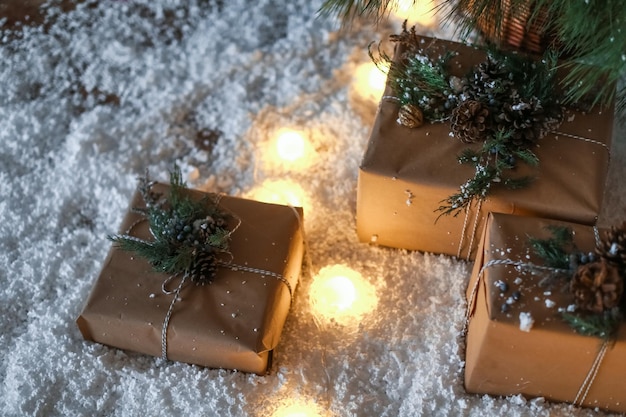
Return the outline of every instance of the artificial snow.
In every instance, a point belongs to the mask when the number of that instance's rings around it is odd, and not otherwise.
[[[358,166],[366,145],[378,103],[360,99],[353,86],[357,65],[368,62],[367,45],[401,29],[399,20],[380,24],[357,22],[342,31],[338,21],[316,16],[322,1],[105,0],[82,3],[68,13],[49,7],[45,24],[17,28],[18,34],[0,34],[0,241],[0,414],[4,416],[149,415],[270,416],[304,408],[313,416],[598,416],[604,413],[543,401],[467,394],[463,388],[465,291],[472,266],[449,257],[382,248],[358,242],[355,232],[355,194]],[[305,269],[269,375],[260,376],[171,362],[84,341],[74,323],[111,245],[106,235],[116,233],[138,178],[148,169],[155,179],[165,181],[176,162],[192,187],[248,198],[270,181],[289,180],[304,192],[305,226],[311,264]],[[378,297],[376,308],[349,322],[329,321],[313,309],[309,291],[319,270],[337,264],[348,265],[360,274]],[[282,127],[301,128],[312,145],[311,160],[304,166],[276,162],[266,156],[273,132]],[[623,127],[616,134],[605,211],[600,219],[610,224],[625,214]],[[451,30],[419,28],[420,33],[453,39]]]
[[[520,312],[519,317],[519,323],[520,321],[519,327],[521,331],[530,332],[534,324],[534,320],[530,312]]]

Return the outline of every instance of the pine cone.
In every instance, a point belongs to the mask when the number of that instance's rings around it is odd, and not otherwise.
[[[605,259],[612,264],[616,266],[623,271],[626,270],[626,222],[624,222],[621,227],[613,227],[605,233],[604,238],[596,248],[596,252],[600,257]]]
[[[406,127],[411,128],[415,128],[420,127],[423,123],[423,114],[420,108],[412,104],[404,104],[399,108],[398,114],[397,123]]]
[[[579,266],[570,283],[570,290],[574,296],[576,305],[581,309],[595,313],[601,313],[619,305],[622,297],[624,282],[617,269],[603,259],[599,261],[585,264]]]
[[[515,86],[508,76],[508,71],[504,65],[496,61],[490,58],[479,64],[471,75],[465,82],[463,87],[463,91],[467,97],[489,104],[490,107],[495,108],[500,107],[501,96],[506,93],[507,98],[514,89]]]
[[[549,130],[550,122],[547,118],[541,106],[536,99],[532,99],[527,102],[505,103],[502,107],[501,113],[497,117],[497,129],[511,133],[510,141],[519,148],[528,148],[535,144]]]
[[[459,138],[463,143],[475,143],[484,140],[484,133],[487,128],[488,123],[489,112],[488,108],[479,101],[472,100],[468,100],[463,102],[452,111],[451,118],[451,129],[455,137]]]
[[[213,252],[202,251],[197,254],[191,265],[189,272],[192,282],[203,285],[212,281],[217,271],[217,261]]]

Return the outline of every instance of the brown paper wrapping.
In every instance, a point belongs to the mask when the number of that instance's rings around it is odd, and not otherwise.
[[[190,283],[183,287],[179,299],[174,305],[168,329],[168,359],[214,368],[224,368],[263,374],[269,369],[272,352],[276,347],[290,307],[291,299],[287,286],[275,277],[221,267],[211,285],[200,286]],[[77,321],[78,326],[85,339],[124,349],[161,357],[162,326],[173,296],[162,293],[162,285],[169,275],[154,273],[148,261],[113,247]],[[281,274],[295,291],[300,271],[303,253],[303,239],[300,221],[302,210],[297,207],[298,217],[291,207],[262,203],[223,195],[219,201],[220,208],[241,220],[241,224],[233,234],[230,243],[232,263]],[[133,230],[133,235],[150,239],[147,222],[140,222]],[[128,212],[120,229],[122,233],[141,217],[134,213]],[[139,193],[135,193],[131,207],[143,206],[143,202]],[[190,190],[193,196],[199,198],[204,194]],[[176,280],[167,288],[174,289],[180,280]],[[159,190],[166,192],[167,186],[157,184]]]
[[[549,287],[540,287],[539,283],[546,275],[522,272],[513,266],[496,265],[486,268],[479,280],[479,273],[483,266],[493,259],[506,259],[543,265],[543,261],[529,250],[528,237],[547,238],[551,236],[546,225],[563,225],[573,229],[575,242],[580,251],[592,251],[595,246],[593,228],[564,222],[498,214],[490,214],[467,291],[469,320],[466,344],[465,386],[468,392],[501,395],[523,394],[532,397],[542,397],[556,401],[574,402],[597,356],[602,343],[600,338],[578,335],[562,319],[559,311],[574,303],[572,295],[564,289],[562,280]],[[616,343],[610,344],[584,402],[580,405],[626,413],[626,391],[623,379],[626,374],[626,322],[620,326]],[[523,312],[529,312],[535,321],[530,331],[521,331],[519,315]],[[510,311],[503,313],[501,307],[515,290],[521,292],[520,300],[510,305]],[[509,288],[503,295],[494,283],[499,280],[506,282]],[[554,302],[554,307],[548,307],[547,300]]]
[[[512,174],[519,176],[530,175],[537,179],[528,187],[516,191],[496,187],[482,204],[480,212],[473,206],[466,217],[464,212],[455,217],[450,215],[440,217],[436,210],[444,199],[457,192],[460,186],[473,176],[474,168],[468,165],[459,165],[457,158],[467,146],[449,135],[449,123],[425,123],[421,128],[409,129],[396,123],[399,106],[395,100],[383,98],[359,172],[357,195],[357,232],[361,241],[400,248],[447,254],[474,260],[479,234],[483,230],[487,212],[497,212],[551,218],[593,225],[600,210],[609,161],[609,150],[612,133],[613,109],[597,110],[589,114],[568,110],[563,122],[556,134],[549,134],[540,140],[539,148],[533,149],[541,162],[539,168],[533,168],[521,163]],[[435,57],[447,51],[456,51],[460,54],[450,62],[450,75],[463,76],[472,66],[484,61],[484,52],[465,45],[424,37],[423,44]],[[566,135],[580,136],[590,140],[575,139]],[[478,149],[482,144],[470,145]],[[388,87],[386,95],[392,94]]]

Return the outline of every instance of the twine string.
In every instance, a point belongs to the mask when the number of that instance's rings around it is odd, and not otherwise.
[[[162,326],[161,339],[161,343],[162,359],[167,361],[167,336],[169,325],[170,320],[173,312],[174,306],[178,299],[181,291],[189,275],[188,273],[184,273],[182,280],[174,291],[174,296],[171,301]],[[176,275],[173,275],[166,279],[162,285],[162,289],[166,294],[170,294],[173,292],[166,292],[166,284],[170,282]]]
[[[475,238],[476,238],[476,233],[480,216],[480,212],[482,205],[483,200],[479,199],[476,207],[476,211],[474,220],[474,224],[467,252],[466,261],[469,261],[471,254]]]
[[[457,254],[457,258],[461,258],[462,247],[465,239],[466,235],[467,226],[469,218],[469,206],[465,211],[464,220],[461,232],[460,240],[459,242]]]
[[[596,245],[597,249],[601,247],[602,243],[598,227],[594,225],[593,227],[593,231]]]
[[[596,377],[605,355],[608,349],[609,341],[605,340],[602,344],[590,369],[577,394],[574,400],[574,405],[582,406],[592,385]]]
[[[605,143],[589,138],[573,134],[571,134],[559,131],[550,131],[550,133],[552,133],[556,135],[560,135],[573,139],[601,146],[606,150],[608,155],[609,160],[610,162],[611,154],[610,147]]]

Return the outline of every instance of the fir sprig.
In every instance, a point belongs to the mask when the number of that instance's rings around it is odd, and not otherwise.
[[[585,336],[597,337],[606,340],[614,339],[617,331],[623,319],[623,315],[618,307],[599,314],[576,314],[564,312],[562,315],[563,319],[578,333]]]
[[[546,228],[551,232],[551,238],[543,239],[533,237],[529,237],[529,243],[535,254],[541,258],[547,266],[553,268],[569,270],[571,266],[570,263],[570,255],[574,248],[573,234],[571,229],[567,227],[557,226],[550,225]]]
[[[164,200],[152,190],[153,183],[146,177],[140,179],[139,189],[147,208],[138,210],[148,221],[153,240],[145,240],[134,237],[130,233],[108,236],[120,249],[133,252],[147,260],[153,267],[155,271],[170,274],[189,274],[193,282],[204,283],[212,280],[212,272],[217,262],[217,255],[227,251],[231,232],[226,228],[226,216],[218,207],[216,201],[210,201],[207,195],[201,199],[192,199],[188,194],[180,171],[177,167],[170,174],[170,186],[168,198]]]
[[[459,163],[473,165],[475,169],[474,176],[461,185],[458,192],[443,200],[441,205],[437,210],[443,215],[457,215],[462,211],[468,209],[472,202],[477,199],[485,199],[493,187],[502,187],[508,189],[516,189],[523,188],[531,184],[535,179],[530,176],[513,177],[506,174],[515,169],[518,159],[531,166],[537,166],[539,161],[536,155],[529,149],[512,145],[510,141],[510,134],[498,130],[491,139],[484,142],[482,149],[478,152],[470,148],[464,150],[458,158]]]

